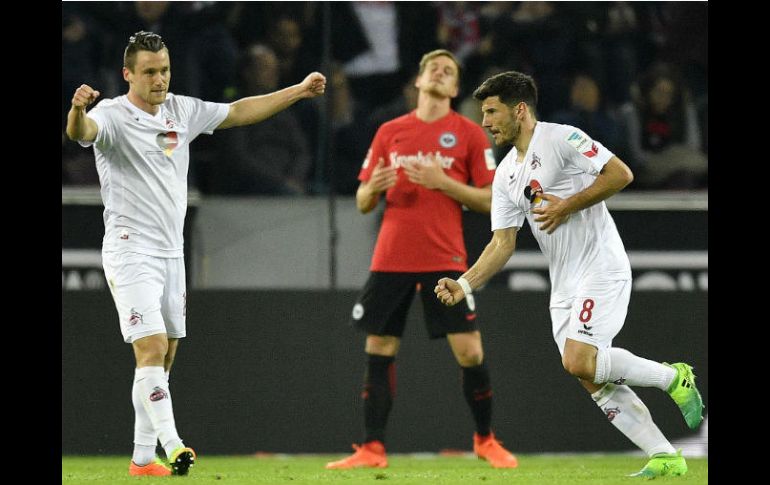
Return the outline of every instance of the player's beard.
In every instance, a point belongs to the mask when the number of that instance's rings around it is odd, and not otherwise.
[[[512,135],[511,138],[511,144],[515,145],[515,144],[519,137],[521,133],[522,129],[521,124],[522,123],[515,119],[513,121]]]
[[[444,85],[436,82],[431,82],[425,90],[426,94],[432,97],[441,99],[450,98]]]
[[[510,130],[510,137],[505,138],[503,141],[503,145],[508,144],[515,145],[521,133],[521,123],[514,118],[512,121],[512,126]]]
[[[148,103],[154,105],[162,104],[165,100],[167,96],[167,90],[163,90],[162,92],[155,92],[151,91],[148,99]]]

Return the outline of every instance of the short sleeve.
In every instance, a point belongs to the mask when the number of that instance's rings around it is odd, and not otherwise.
[[[594,176],[598,175],[604,166],[614,155],[614,154],[598,141],[594,140],[581,130],[570,126],[565,126],[567,129],[562,132],[560,138],[557,142],[558,149],[565,162],[565,169],[573,168],[580,172],[587,173]]]
[[[501,169],[503,165],[501,163],[501,168],[498,168],[495,174],[492,189],[492,198],[490,215],[491,219],[491,227],[492,231],[513,227],[522,227],[525,217],[521,208],[515,205],[511,199],[507,189],[507,180],[506,171]]]
[[[180,96],[184,103],[188,104],[190,116],[188,123],[190,141],[194,140],[200,133],[212,134],[215,128],[225,120],[229,113],[229,109],[230,105],[225,103],[217,103],[205,101],[193,97]]]
[[[365,182],[369,180],[374,169],[377,164],[379,159],[383,158],[386,166],[389,164],[385,147],[385,138],[386,136],[382,126],[378,130],[373,140],[364,160],[358,176],[359,181]]]
[[[101,102],[90,111],[86,113],[86,116],[95,122],[97,126],[97,134],[94,141],[77,141],[82,147],[89,147],[94,144],[101,150],[106,150],[113,146],[117,137],[116,125],[113,117],[109,115],[112,111],[103,107]]]
[[[481,128],[478,125],[470,124],[469,133],[468,158],[470,166],[470,172],[473,182],[476,187],[483,187],[492,183],[495,176],[496,164],[494,154],[488,139]]]

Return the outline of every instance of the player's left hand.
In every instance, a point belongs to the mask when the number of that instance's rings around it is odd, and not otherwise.
[[[543,193],[538,196],[549,203],[545,205],[534,209],[531,211],[539,216],[534,219],[535,222],[542,222],[538,229],[544,230],[549,234],[553,233],[555,229],[568,220],[570,215],[567,206],[566,201],[552,194]]]
[[[414,183],[421,185],[432,190],[437,189],[442,190],[448,176],[444,171],[439,162],[432,160],[426,164],[419,162],[408,164],[402,166],[409,180]]]
[[[303,80],[301,84],[307,97],[312,98],[324,94],[326,86],[326,79],[324,75],[318,72],[312,72]]]

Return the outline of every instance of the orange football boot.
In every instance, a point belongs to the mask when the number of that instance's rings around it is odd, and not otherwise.
[[[384,468],[388,466],[384,444],[376,440],[370,442],[364,443],[360,446],[355,444],[351,445],[356,452],[348,457],[341,460],[327,463],[325,469],[345,469],[366,467],[375,468]]]
[[[480,459],[487,460],[493,468],[516,468],[518,464],[517,458],[511,453],[503,447],[501,443],[495,438],[494,433],[490,432],[489,436],[483,437],[479,436],[478,433],[474,433],[474,451]]]
[[[140,466],[131,461],[129,468],[129,475],[134,476],[171,476],[171,471],[163,463],[160,459],[156,457],[155,461],[143,466]]]

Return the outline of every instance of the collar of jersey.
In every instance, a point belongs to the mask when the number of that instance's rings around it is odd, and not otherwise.
[[[432,125],[446,120],[450,117],[455,114],[455,111],[451,109],[446,115],[431,122],[427,122],[419,118],[416,113],[416,109],[410,113],[415,120],[424,125]]]
[[[154,116],[142,110],[136,106],[128,99],[127,95],[122,96],[121,101],[134,115],[140,116],[150,120],[159,120],[163,117],[162,113],[164,110],[165,101],[160,107],[158,111]]]
[[[534,131],[527,150],[521,162],[517,161],[518,154],[518,150],[515,146],[513,147],[514,155],[513,159],[515,163],[523,163],[527,160],[527,154],[531,152],[533,148],[535,143],[538,138],[541,131],[541,122],[537,121],[535,125]]]

